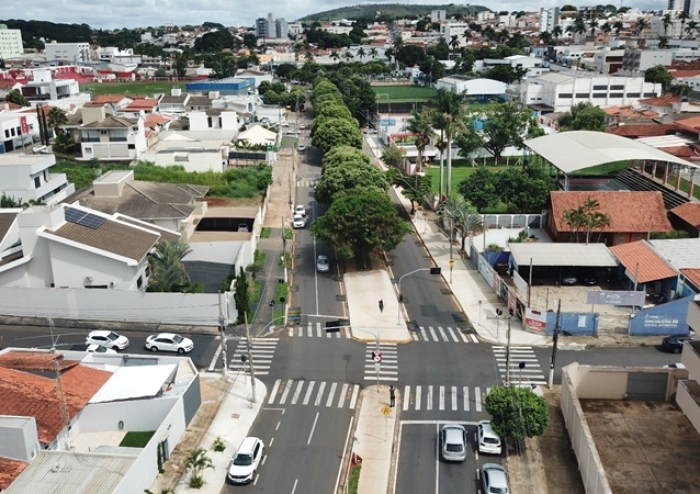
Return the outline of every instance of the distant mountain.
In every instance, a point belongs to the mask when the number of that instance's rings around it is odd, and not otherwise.
[[[385,18],[389,18],[394,19],[399,18],[420,16],[428,14],[433,10],[446,10],[447,17],[457,14],[471,14],[478,12],[489,10],[488,8],[481,6],[465,4],[461,5],[451,4],[438,5],[418,4],[413,5],[405,4],[361,4],[326,11],[310,15],[300,19],[302,21],[330,21],[334,20],[347,19],[351,20],[360,19],[370,20],[376,18],[380,14]]]

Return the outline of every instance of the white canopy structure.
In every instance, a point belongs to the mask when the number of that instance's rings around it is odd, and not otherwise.
[[[239,134],[236,141],[244,141],[251,145],[274,145],[276,141],[276,133],[268,130],[260,125],[256,125]]]

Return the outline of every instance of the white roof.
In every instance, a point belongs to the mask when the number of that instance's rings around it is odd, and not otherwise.
[[[266,129],[262,126],[256,125],[239,134],[236,140],[244,140],[251,144],[274,144],[276,139],[276,133]]]
[[[155,396],[161,391],[162,387],[176,371],[177,365],[173,364],[157,365],[120,367],[91,399],[88,403],[100,403],[127,400]]]
[[[600,165],[619,161],[638,160],[648,160],[674,163],[684,166],[699,167],[687,161],[676,157],[641,142],[612,134],[590,131],[570,131],[538,137],[534,139],[526,140],[524,144],[566,174],[580,170]]]
[[[649,242],[660,256],[671,264],[675,269],[696,269],[700,268],[700,238],[688,238],[684,239],[668,239],[650,240]]]
[[[510,243],[509,247],[513,260],[518,267],[530,266],[531,259],[533,267],[549,267],[558,266],[565,267],[618,267],[618,262],[605,244],[597,243],[588,245],[577,243],[546,243],[534,242],[532,243]]]

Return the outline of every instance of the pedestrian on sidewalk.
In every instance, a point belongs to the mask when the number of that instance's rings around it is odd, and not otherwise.
[[[390,407],[394,407],[395,405],[395,387],[392,385],[390,385],[390,390],[389,388],[390,396]]]

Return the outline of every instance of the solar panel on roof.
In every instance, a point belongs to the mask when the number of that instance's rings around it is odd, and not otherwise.
[[[104,217],[89,213],[73,208],[68,208],[65,212],[66,221],[90,228],[95,229],[102,225],[107,220]]]

